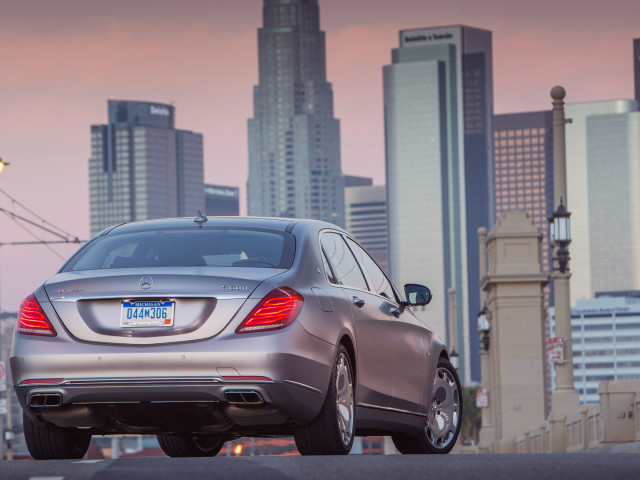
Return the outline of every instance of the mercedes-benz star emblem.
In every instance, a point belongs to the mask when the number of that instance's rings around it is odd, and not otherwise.
[[[153,285],[153,281],[151,277],[149,276],[145,276],[140,279],[140,280],[139,284],[142,289],[149,289]]]

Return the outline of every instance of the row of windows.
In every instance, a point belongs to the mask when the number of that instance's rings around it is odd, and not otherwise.
[[[505,130],[495,131],[494,134],[494,138],[502,138],[520,136],[541,135],[545,135],[548,129],[544,128],[528,128],[526,129]]]

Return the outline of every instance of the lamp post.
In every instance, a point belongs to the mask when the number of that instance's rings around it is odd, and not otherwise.
[[[488,310],[485,305],[482,310],[477,314],[478,320],[478,331],[480,338],[481,343],[483,348],[485,352],[489,352],[490,343],[490,339],[489,335],[490,331],[490,323],[487,317]]]
[[[565,363],[556,364],[556,388],[552,398],[552,412],[559,415],[573,414],[579,412],[579,399],[574,386],[571,333],[570,289],[569,282],[571,275],[569,268],[569,252],[568,247],[571,242],[570,229],[570,214],[567,208],[565,146],[565,124],[571,122],[564,117],[564,98],[566,93],[564,88],[556,85],[551,91],[553,110],[554,170],[554,200],[557,207],[553,214],[550,232],[551,241],[554,246],[554,270],[552,275],[554,282],[555,336],[563,338]]]

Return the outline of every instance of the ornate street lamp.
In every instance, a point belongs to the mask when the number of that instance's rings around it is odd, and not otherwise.
[[[482,310],[477,314],[478,322],[478,332],[481,336],[482,345],[485,351],[489,351],[490,341],[489,333],[491,328],[490,323],[486,315],[488,311],[485,305]]]
[[[550,225],[550,235],[552,242],[558,245],[557,256],[560,272],[565,274],[570,257],[568,247],[571,242],[570,225],[570,217],[571,213],[567,210],[562,201],[562,196],[560,199],[560,204],[549,219]]]

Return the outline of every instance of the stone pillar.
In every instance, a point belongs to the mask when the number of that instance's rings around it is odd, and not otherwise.
[[[479,453],[489,453],[491,449],[491,445],[495,437],[494,425],[493,423],[494,419],[492,395],[491,367],[490,348],[486,351],[482,344],[482,337],[480,339],[481,383],[481,387],[487,390],[488,394],[488,406],[481,409],[482,419],[481,428],[479,434]],[[487,273],[486,246],[487,229],[483,227],[478,229],[479,258],[479,265],[480,285]],[[480,292],[480,309],[486,305],[486,293],[481,287]],[[491,325],[490,311],[486,316]]]
[[[549,274],[542,273],[540,253],[542,235],[526,213],[521,211],[511,211],[503,214],[488,236],[487,243],[489,262],[487,275],[483,278],[481,286],[486,293],[487,305],[491,315],[490,349],[492,389],[491,396],[492,410],[495,414],[493,427],[495,435],[492,450],[498,453],[515,453],[515,437],[539,427],[545,420],[544,354],[543,343],[543,288],[549,280]]]

